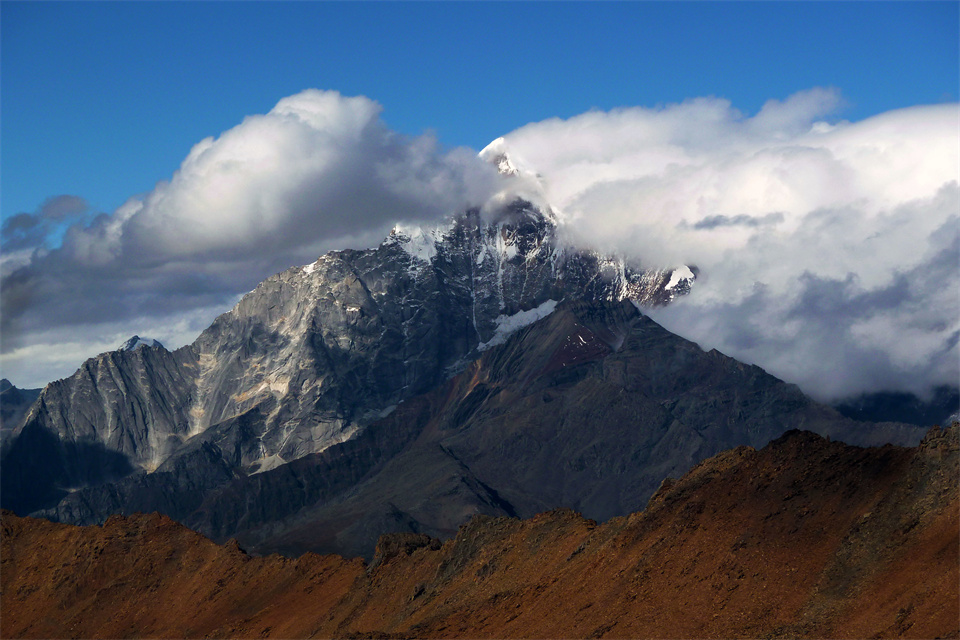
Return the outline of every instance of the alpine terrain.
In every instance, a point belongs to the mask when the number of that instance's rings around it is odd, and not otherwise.
[[[89,359],[71,377],[48,384],[24,417],[2,452],[3,507],[70,523],[98,523],[115,513],[158,510],[220,541],[235,536],[255,551],[330,551],[371,555],[378,535],[400,529],[447,538],[474,513],[528,517],[547,509],[569,506],[599,520],[639,510],[666,475],[679,475],[702,459],[739,444],[760,447],[789,429],[802,428],[857,444],[917,444],[925,431],[916,425],[859,423],[809,399],[797,389],[763,372],[670,334],[637,309],[666,304],[694,287],[697,270],[691,264],[652,269],[568,244],[550,206],[510,197],[498,206],[466,211],[439,228],[396,228],[376,249],[332,251],[309,265],[291,268],[264,281],[188,345],[171,352],[155,341],[134,337],[120,349]],[[496,143],[482,153],[505,174],[523,174]]]

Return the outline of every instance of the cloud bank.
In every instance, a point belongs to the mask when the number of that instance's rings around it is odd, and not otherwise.
[[[703,98],[655,109],[631,108],[532,123],[503,137],[512,161],[537,175],[546,198],[559,210],[569,235],[581,243],[618,250],[650,266],[694,264],[702,270],[692,295],[652,315],[668,328],[698,343],[760,366],[823,400],[891,388],[925,394],[932,385],[960,383],[960,188],[960,131],[957,104],[917,107],[883,114],[857,123],[822,121],[842,104],[838,92],[816,88],[767,105],[749,118],[721,99]]]
[[[878,390],[904,390],[922,394],[937,384],[957,385],[960,378],[960,135],[958,105],[923,106],[887,113],[859,122],[825,122],[843,103],[837,91],[816,88],[764,106],[758,114],[745,115],[721,98],[700,98],[652,109],[628,108],[533,123],[506,135],[499,146],[519,170],[514,192],[546,200],[558,211],[571,243],[621,252],[650,267],[697,265],[701,276],[691,295],[651,315],[676,333],[763,368],[825,400]],[[72,373],[84,358],[117,346],[134,333],[153,337],[172,347],[188,343],[218,315],[265,277],[334,249],[377,245],[393,223],[430,223],[464,208],[504,198],[502,180],[469,149],[444,150],[429,136],[412,138],[392,132],[380,118],[381,106],[367,98],[310,90],[281,100],[268,114],[250,116],[233,129],[196,144],[172,178],[108,214],[95,214],[79,196],[60,196],[6,221],[2,229],[2,372],[20,386],[35,386]]]
[[[174,346],[187,343],[242,294],[273,273],[314,260],[327,250],[376,245],[396,222],[430,222],[485,201],[496,187],[497,173],[467,149],[442,150],[430,135],[412,138],[391,131],[380,118],[381,106],[366,97],[345,97],[336,92],[311,90],[282,99],[268,114],[249,116],[235,128],[197,143],[172,178],[108,214],[92,215],[83,200],[73,195],[50,199],[35,212],[19,214],[3,223],[2,360],[4,372],[20,385],[38,385],[70,374],[85,358],[115,346],[134,333],[148,335]]]

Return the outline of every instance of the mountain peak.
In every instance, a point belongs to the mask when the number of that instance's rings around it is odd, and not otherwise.
[[[501,175],[510,175],[517,176],[521,174],[520,170],[512,160],[507,151],[505,138],[499,137],[488,145],[479,153],[479,157],[483,160],[495,166]]]
[[[155,347],[164,348],[162,344],[157,340],[149,338],[142,338],[138,335],[134,335],[119,347],[119,351],[133,351],[144,346],[153,348]]]

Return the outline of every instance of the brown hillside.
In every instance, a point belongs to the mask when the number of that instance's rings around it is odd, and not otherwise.
[[[307,554],[296,560],[279,557],[251,558],[234,545],[219,546],[162,516],[114,517],[102,527],[75,527],[3,514],[0,625],[3,637],[606,637],[960,637],[960,503],[958,493],[958,426],[932,431],[918,448],[861,449],[794,431],[760,450],[737,448],[702,462],[677,482],[666,481],[645,511],[599,525],[563,509],[525,520],[476,517],[445,545],[414,533],[384,537],[369,568],[362,561]]]

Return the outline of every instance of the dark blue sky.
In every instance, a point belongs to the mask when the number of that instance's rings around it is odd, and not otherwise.
[[[856,120],[895,108],[958,100],[958,2],[610,3],[530,3],[97,2],[4,2],[0,5],[2,130],[2,217],[35,210],[48,197],[65,194],[83,197],[98,211],[111,211],[128,198],[170,178],[194,143],[237,125],[246,115],[267,112],[283,97],[311,87],[367,96],[382,104],[384,121],[395,130],[412,135],[433,129],[444,145],[480,148],[494,138],[529,122],[622,106],[656,106],[708,95],[725,97],[746,114],[754,114],[766,101],[816,86],[839,88],[849,105],[837,117]]]

